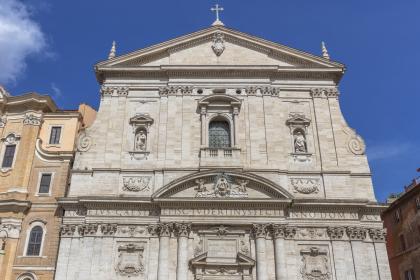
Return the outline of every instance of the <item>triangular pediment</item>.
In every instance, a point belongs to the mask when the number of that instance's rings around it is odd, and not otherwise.
[[[166,42],[132,52],[128,54],[119,56],[97,64],[97,69],[106,68],[123,68],[170,66],[222,66],[227,66],[231,65],[238,66],[248,66],[252,65],[280,67],[331,68],[344,68],[342,64],[314,55],[281,45],[221,26],[213,26],[206,29],[170,40]]]
[[[254,174],[230,171],[215,171],[200,172],[175,180],[156,192],[152,197],[162,199],[193,199],[199,201],[242,200],[259,200],[282,199],[287,199],[292,198],[292,195],[276,184],[266,179]]]

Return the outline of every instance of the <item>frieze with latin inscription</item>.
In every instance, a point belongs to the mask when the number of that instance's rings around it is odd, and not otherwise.
[[[219,208],[203,209],[183,209],[177,208],[175,209],[169,208],[161,210],[161,215],[164,216],[236,216],[240,217],[249,216],[263,216],[261,217],[270,216],[283,216],[283,210],[275,209],[223,209]]]

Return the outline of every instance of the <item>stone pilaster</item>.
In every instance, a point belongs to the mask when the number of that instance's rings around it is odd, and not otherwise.
[[[161,223],[160,225],[159,223],[157,230],[158,230],[159,238],[159,245],[158,268],[158,280],[168,280],[169,278],[169,255],[170,237],[173,230],[173,224],[171,223]]]
[[[253,224],[252,231],[255,239],[256,245],[256,250],[257,280],[266,280],[268,279],[266,259],[266,243],[265,245],[268,226],[269,225],[263,224]]]
[[[272,225],[271,232],[272,230],[272,234],[274,241],[275,264],[275,268],[276,280],[286,280],[287,278],[286,262],[285,251],[284,241],[286,233],[286,227],[283,225]]]
[[[351,243],[345,237],[346,231],[346,227],[327,227],[327,234],[331,240],[332,248],[334,256],[334,263],[336,270],[336,279],[342,279],[355,280],[356,278],[353,260],[353,256],[352,252]]]
[[[174,225],[174,229],[176,234],[178,238],[177,259],[177,278],[175,279],[179,280],[188,279],[188,239],[191,229],[191,224],[183,223],[175,223]]]

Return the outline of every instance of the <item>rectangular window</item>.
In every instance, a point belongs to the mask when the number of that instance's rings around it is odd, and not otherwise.
[[[59,144],[60,142],[61,131],[61,127],[59,126],[54,126],[51,128],[50,141],[49,139],[49,144]]]
[[[14,156],[16,148],[16,145],[7,145],[5,149],[4,156],[2,164],[3,169],[4,168],[8,168],[12,167]]]
[[[52,174],[42,174],[41,177],[39,189],[39,193],[49,193],[50,189],[51,180],[52,176]]]
[[[413,280],[417,279],[415,277],[414,271],[415,270],[412,269],[408,270],[404,272],[404,276],[405,280]]]
[[[399,236],[400,242],[401,251],[405,251],[406,249],[406,245],[405,238],[403,234],[402,234]]]

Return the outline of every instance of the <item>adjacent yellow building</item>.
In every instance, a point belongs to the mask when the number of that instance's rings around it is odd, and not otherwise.
[[[78,133],[92,123],[96,115],[95,111],[87,105],[83,104],[79,106],[79,110],[60,110],[49,96],[40,95],[36,93],[30,93],[18,96],[11,96],[4,88],[0,87],[0,236],[1,240],[0,253],[0,280],[17,279],[21,280],[38,279],[53,279],[54,275],[59,241],[60,219],[58,213],[56,198],[65,196],[69,174],[75,150]]]

